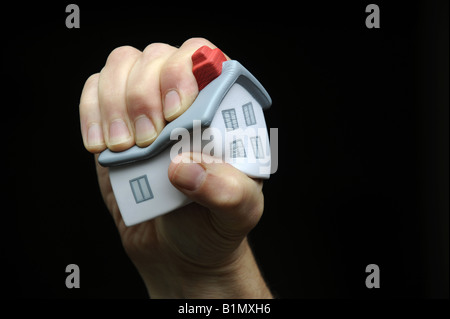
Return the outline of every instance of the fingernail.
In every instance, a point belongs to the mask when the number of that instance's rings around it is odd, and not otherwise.
[[[125,123],[122,119],[119,119],[115,120],[110,123],[109,134],[109,144],[113,145],[120,144],[124,142],[128,139],[130,138],[130,133],[126,124]]]
[[[104,144],[103,134],[100,125],[96,123],[94,123],[89,126],[87,137],[87,145],[91,147],[98,146]]]
[[[178,187],[183,188],[189,191],[193,191],[199,188],[203,183],[206,176],[206,172],[202,166],[196,163],[186,163],[180,162],[178,165],[171,179],[173,183],[177,185]]]
[[[164,105],[164,113],[165,117],[167,120],[171,120],[181,108],[181,102],[179,94],[174,90],[170,90],[165,96]]]
[[[147,116],[143,115],[142,115],[135,120],[136,142],[138,144],[142,144],[153,141],[155,138],[157,134],[155,127],[152,122]]]

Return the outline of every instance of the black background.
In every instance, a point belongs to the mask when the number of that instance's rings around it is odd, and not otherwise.
[[[365,25],[367,1],[336,3],[319,2],[315,5],[291,2],[289,6],[278,2],[242,9],[243,3],[225,3],[211,7],[192,2],[186,8],[175,5],[137,4],[128,1],[118,5],[112,2],[101,5],[80,2],[81,29],[68,29],[65,25],[67,4],[2,5],[2,90],[2,184],[0,271],[2,296],[13,298],[148,298],[138,274],[124,252],[114,225],[102,201],[97,184],[92,155],[84,150],[79,129],[78,106],[81,89],[88,76],[101,70],[109,53],[118,46],[131,45],[141,50],[154,41],[180,45],[189,37],[200,36],[209,39],[232,58],[238,60],[260,80],[273,98],[273,106],[266,114],[267,125],[279,129],[279,169],[264,186],[266,210],[260,224],[250,233],[250,241],[267,282],[278,298],[448,298],[448,239],[448,2],[377,2],[381,12],[381,29],[367,29]],[[381,289],[367,289],[365,267],[374,262],[381,270]],[[81,268],[80,289],[67,289],[65,267],[73,262]]]

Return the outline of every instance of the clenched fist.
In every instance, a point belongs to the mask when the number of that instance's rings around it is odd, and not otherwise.
[[[270,298],[271,294],[260,274],[247,241],[247,234],[258,222],[263,212],[262,182],[250,178],[228,164],[211,161],[196,163],[192,161],[173,160],[167,173],[172,184],[194,201],[189,205],[149,221],[127,228],[121,217],[109,180],[108,169],[97,164],[98,179],[102,195],[120,233],[124,248],[142,276],[151,298]],[[80,118],[83,141],[86,149],[96,155],[107,148],[113,151],[123,151],[135,145],[142,147],[150,145],[168,122],[172,121],[188,109],[198,94],[197,82],[192,72],[191,56],[200,46],[216,47],[205,39],[195,38],[188,40],[179,48],[160,43],[149,44],[142,52],[132,47],[120,47],[112,51],[100,72],[89,77],[84,86],[80,102]],[[194,154],[185,153],[178,156],[193,158]]]

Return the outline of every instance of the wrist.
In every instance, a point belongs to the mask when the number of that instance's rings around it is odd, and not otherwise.
[[[267,298],[273,298],[260,272],[248,243],[245,238],[227,262],[220,265],[204,267],[174,262],[165,262],[160,264],[142,265],[138,268],[147,288],[151,298],[202,298],[209,299],[222,298],[226,299]]]

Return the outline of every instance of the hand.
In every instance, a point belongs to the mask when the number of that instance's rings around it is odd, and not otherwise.
[[[246,238],[249,231],[258,223],[263,211],[262,182],[250,178],[230,165],[223,163],[187,163],[173,160],[167,172],[171,183],[195,202],[184,207],[143,223],[129,227],[124,224],[109,181],[108,169],[100,166],[97,161],[98,153],[108,148],[114,151],[123,151],[134,145],[145,147],[152,143],[167,123],[181,115],[194,101],[198,93],[197,83],[192,73],[191,55],[203,44],[215,49],[213,44],[204,39],[195,38],[187,41],[179,48],[160,43],[150,44],[143,52],[131,47],[121,47],[112,51],[100,73],[94,74],[86,81],[80,100],[80,118],[83,141],[87,150],[95,154],[98,179],[102,195],[119,231],[125,250],[141,274],[151,297],[220,298],[263,298],[271,296],[254,260]],[[180,154],[192,158],[195,154]]]

